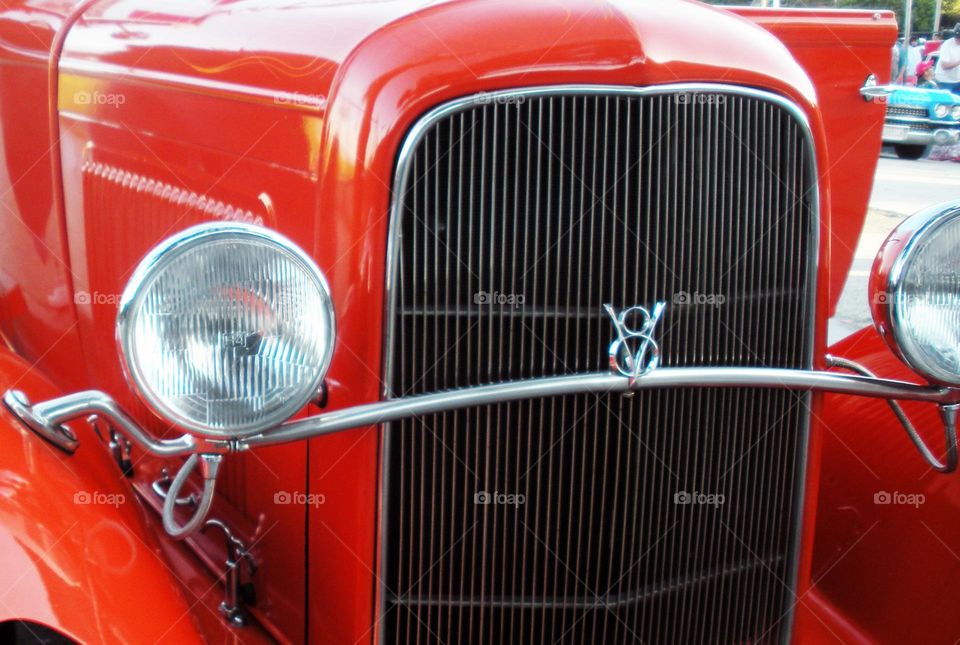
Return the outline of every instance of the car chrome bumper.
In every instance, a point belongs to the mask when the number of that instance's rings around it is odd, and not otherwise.
[[[960,129],[940,127],[930,125],[928,130],[916,130],[905,124],[886,122],[883,128],[882,140],[884,144],[929,145],[952,145],[960,141]]]
[[[80,392],[31,405],[25,393],[9,389],[2,398],[6,406],[29,429],[70,454],[79,444],[77,436],[62,424],[96,415],[111,423],[111,430],[124,434],[145,451],[162,456],[190,455],[169,487],[163,507],[163,526],[174,539],[184,539],[203,526],[213,499],[218,472],[225,455],[255,447],[287,443],[408,418],[511,401],[585,393],[620,393],[628,396],[640,390],[671,388],[749,388],[831,392],[885,399],[889,401],[910,400],[939,405],[946,443],[945,462],[941,462],[907,421],[900,417],[909,436],[929,466],[944,474],[957,469],[957,418],[960,411],[960,389],[880,379],[848,362],[828,357],[829,366],[860,372],[855,376],[825,371],[771,368],[723,367],[658,368],[639,376],[625,376],[615,371],[528,379],[436,392],[370,403],[284,423],[270,430],[226,440],[207,440],[188,435],[172,440],[154,440],[107,394],[99,391]],[[198,464],[204,479],[203,489],[191,519],[181,526],[175,519],[176,503],[183,485]]]
[[[286,443],[423,415],[498,403],[579,393],[631,393],[639,390],[688,387],[709,388],[761,388],[829,392],[884,399],[917,401],[947,406],[960,405],[960,390],[933,385],[919,385],[902,381],[824,371],[770,368],[732,367],[690,367],[686,368],[659,368],[636,379],[610,372],[527,379],[380,401],[329,412],[282,424],[270,430],[228,440],[205,440],[186,435],[178,440],[157,440],[150,437],[105,393],[98,391],[81,392],[30,405],[23,393],[12,389],[4,394],[5,405],[35,433],[39,425],[45,428],[44,438],[64,431],[62,424],[94,414],[102,416],[146,451],[166,457],[195,453],[222,453],[243,451],[253,447]]]

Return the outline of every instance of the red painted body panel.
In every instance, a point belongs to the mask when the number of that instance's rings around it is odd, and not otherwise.
[[[954,643],[960,630],[960,617],[954,608],[960,574],[960,477],[935,474],[920,458],[889,408],[873,400],[829,395],[824,400],[823,423],[830,430],[825,433],[816,541],[812,573],[821,597],[851,625],[856,625],[862,640],[889,643],[915,642]],[[873,329],[868,327],[831,348],[834,353],[857,361],[884,377],[920,382],[894,355]],[[943,437],[935,406],[919,404],[903,405],[914,425],[937,454],[943,454]],[[914,497],[893,498],[895,494]]]
[[[104,447],[88,426],[74,428],[82,438],[81,447],[69,457],[24,428],[4,407],[0,406],[0,551],[4,560],[0,572],[0,620],[23,619],[44,624],[82,643],[151,642],[201,643],[205,641],[231,642],[235,637],[220,619],[215,606],[223,596],[216,582],[194,566],[171,568],[172,558],[184,557],[170,541],[156,539],[162,532],[137,498]],[[62,393],[20,357],[0,348],[0,391],[16,386],[46,399]],[[244,634],[244,643],[263,642],[263,634],[255,629]]]
[[[881,144],[881,134],[885,104],[866,104],[857,92],[869,75],[875,74],[881,83],[889,82],[890,48],[896,35],[895,25],[883,14],[859,11],[768,10],[756,8],[735,8],[735,12],[756,22],[773,33],[784,42],[815,84],[826,136],[826,161],[819,171],[829,174],[833,188],[825,197],[830,201],[832,216],[823,241],[827,247],[829,264],[824,265],[825,273],[823,285],[829,305],[828,316],[832,316],[843,289],[865,219]]]
[[[697,81],[759,86],[791,98],[809,115],[819,155],[822,227],[816,348],[822,364],[827,316],[836,303],[862,224],[879,143],[883,107],[865,103],[856,93],[868,73],[887,75],[895,29],[891,14],[736,10],[744,18],[689,2],[457,0],[425,7],[409,0],[348,3],[328,0],[287,3],[193,1],[162,6],[147,0],[101,0],[88,9],[64,40],[56,101],[63,183],[63,218],[54,205],[21,200],[1,214],[3,231],[17,229],[11,210],[72,264],[69,271],[42,253],[27,235],[1,242],[0,328],[20,354],[39,363],[63,388],[92,387],[106,390],[159,435],[175,433],[141,407],[122,379],[113,341],[117,296],[142,254],[161,239],[200,221],[227,219],[262,222],[296,241],[313,256],[330,280],[338,318],[337,348],[329,376],[331,410],[378,399],[380,393],[386,234],[392,172],[403,135],[422,113],[445,100],[482,91],[559,83],[642,85]],[[372,642],[375,632],[379,430],[371,428],[231,458],[217,509],[267,556],[258,578],[258,619],[276,639],[333,643]],[[858,580],[850,575],[827,594],[812,586],[816,503],[831,503],[820,473],[821,444],[833,460],[835,427],[827,408],[847,403],[815,401],[798,593],[805,596],[794,626],[798,642],[817,642],[825,624],[859,634],[849,603]],[[16,129],[1,97],[4,147],[33,148]],[[277,505],[276,494],[322,494],[323,504]],[[23,24],[0,22],[0,43],[23,36]],[[146,486],[160,465],[153,460],[138,467],[138,485]],[[920,460],[893,435],[880,441],[908,459]],[[38,113],[48,94],[34,89],[29,101]],[[53,189],[49,172],[34,186],[40,196]],[[41,356],[60,329],[68,332],[53,352]],[[817,547],[839,538],[817,534]],[[25,83],[18,72],[0,83]],[[2,49],[4,70],[15,55]]]
[[[0,166],[0,259],[0,324],[7,339],[14,343],[20,355],[49,372],[56,372],[61,386],[76,387],[83,382],[80,369],[83,361],[73,302],[70,270],[62,219],[54,202],[56,169],[50,126],[49,59],[57,35],[78,0],[39,0],[34,2],[4,4],[0,10]]]
[[[152,416],[126,388],[116,356],[113,332],[118,296],[136,263],[156,242],[178,230],[209,219],[235,219],[260,222],[280,230],[309,249],[314,194],[309,177],[295,171],[154,134],[137,115],[141,100],[161,101],[165,94],[145,88],[123,87],[110,90],[123,92],[129,103],[109,109],[118,111],[114,118],[93,122],[64,109],[61,121],[66,217],[78,293],[90,294],[78,306],[80,328],[86,353],[88,386],[108,389],[158,435],[181,434]],[[218,485],[222,502],[213,515],[240,515],[244,520],[238,531],[272,555],[258,576],[259,603],[285,638],[301,641],[306,587],[304,563],[305,509],[273,503],[276,494],[305,491],[307,444],[298,443],[232,457]],[[149,479],[156,475],[156,467],[138,468],[138,479]],[[283,226],[278,214],[283,214],[293,226]]]
[[[796,636],[795,642],[822,645],[864,645],[874,642],[864,634],[861,627],[850,622],[849,617],[825,600],[818,588],[814,587],[802,596],[796,607],[795,624],[794,632]]]

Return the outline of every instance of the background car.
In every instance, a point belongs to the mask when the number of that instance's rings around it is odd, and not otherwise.
[[[894,146],[897,156],[904,159],[920,159],[926,152],[930,145],[951,145],[960,140],[960,97],[946,90],[898,86],[891,88],[891,92],[887,100],[887,110],[883,133],[883,143]]]

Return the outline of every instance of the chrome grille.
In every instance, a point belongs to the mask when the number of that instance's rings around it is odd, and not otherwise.
[[[927,108],[922,106],[898,105],[888,104],[887,109],[887,116],[903,116],[926,119],[930,117]]]
[[[552,89],[463,100],[421,120],[400,157],[391,235],[386,379],[391,397],[521,378],[605,370],[613,329],[601,306],[670,303],[659,328],[664,365],[811,366],[812,281],[817,233],[815,176],[805,126],[784,103],[762,93],[720,87],[685,90]],[[383,643],[768,642],[781,638],[788,616],[807,420],[807,396],[780,390],[681,390],[619,395],[580,395],[489,406],[391,424],[384,430]]]

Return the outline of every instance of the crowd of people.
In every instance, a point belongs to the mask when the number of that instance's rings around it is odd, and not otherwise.
[[[901,38],[893,47],[892,76],[893,83],[935,89],[944,89],[960,94],[960,23],[954,29],[945,31],[941,40],[914,37],[906,44]]]
[[[901,38],[893,48],[892,82],[901,85],[912,85],[920,88],[948,90],[960,96],[960,23],[951,30],[944,31],[941,39],[927,39],[920,37],[911,38],[909,44],[905,44]],[[927,157],[932,160],[946,160],[960,162],[960,144],[952,145],[933,145]]]

